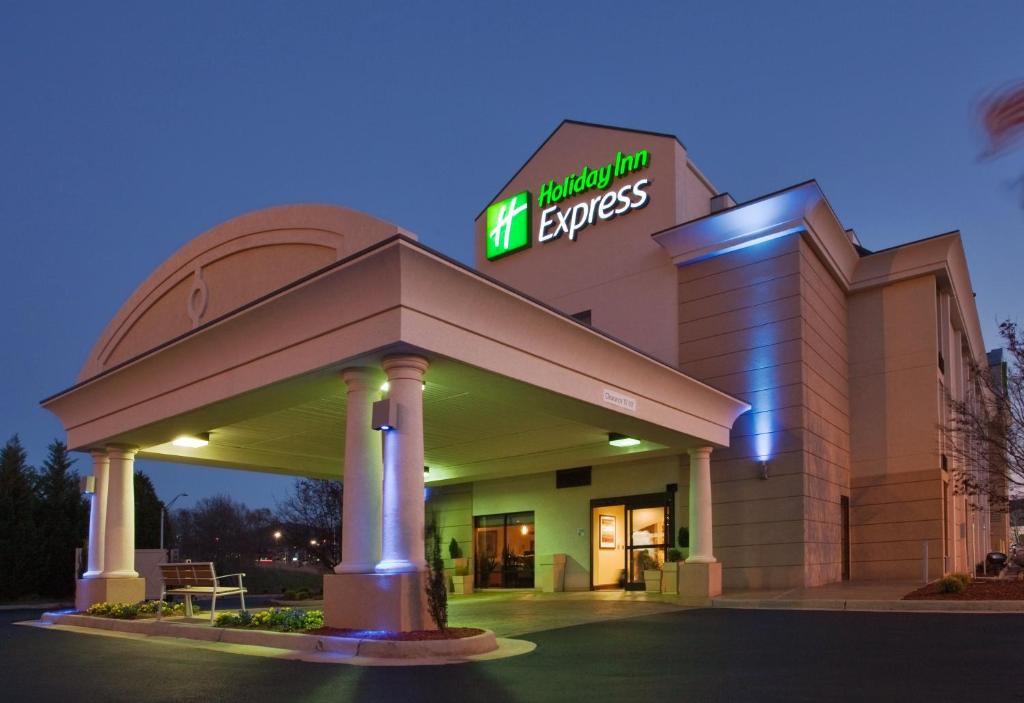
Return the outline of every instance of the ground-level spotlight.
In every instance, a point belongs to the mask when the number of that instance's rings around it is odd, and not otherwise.
[[[609,445],[617,447],[629,447],[639,445],[641,440],[621,434],[622,433],[608,432],[608,441]]]

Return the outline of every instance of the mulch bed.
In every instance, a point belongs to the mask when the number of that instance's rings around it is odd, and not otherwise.
[[[304,634],[359,638],[360,639],[401,641],[422,641],[456,639],[461,639],[483,634],[484,630],[476,628],[450,628],[444,633],[438,630],[424,630],[404,632],[372,631],[343,628],[323,627],[318,629],[306,630]]]
[[[1015,580],[981,581],[974,580],[970,584],[964,593],[938,593],[936,581],[905,595],[902,600],[965,600],[969,601],[992,600],[1024,600],[1024,581]]]

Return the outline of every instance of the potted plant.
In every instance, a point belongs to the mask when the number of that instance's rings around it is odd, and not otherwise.
[[[677,547],[681,551],[683,562],[689,555],[689,533],[688,528],[684,526],[679,528],[678,533]]]
[[[453,536],[448,546],[453,568],[453,573],[451,579],[451,590],[453,594],[467,594],[472,593],[473,587],[473,580],[469,573],[468,558],[464,557],[460,545]]]
[[[656,559],[645,549],[639,555],[639,564],[644,576],[645,590],[654,593],[661,592],[662,571]]]
[[[499,562],[493,557],[486,556],[477,560],[479,573],[478,582],[481,588],[488,588],[492,572],[497,568]]]
[[[662,567],[662,581],[661,592],[669,594],[678,594],[679,571],[682,567],[684,558],[683,551],[679,548],[674,547],[668,550],[666,560]]]

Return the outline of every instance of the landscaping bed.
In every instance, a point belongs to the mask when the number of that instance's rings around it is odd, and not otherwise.
[[[441,640],[462,639],[485,634],[485,630],[477,628],[449,628],[444,632],[437,630],[421,630],[405,632],[373,631],[327,627],[322,627],[312,630],[307,630],[306,634],[340,637],[355,638],[363,640],[412,641],[434,641]]]
[[[227,628],[266,630],[281,632],[306,632],[323,627],[323,611],[285,607],[253,611],[225,612],[217,615],[214,623],[214,627]]]
[[[161,601],[142,601],[135,603],[113,603],[105,602],[92,605],[80,614],[89,616],[129,620],[149,618],[157,618],[159,608],[163,617],[178,616],[185,616],[185,606],[184,602],[172,603]],[[193,616],[198,615],[200,611],[199,605],[193,605]]]
[[[460,637],[439,638],[436,630],[423,633],[393,633],[400,638],[390,639],[380,636],[388,634],[324,628],[321,621],[317,629],[286,630],[252,626],[212,627],[208,624],[174,618],[158,621],[154,618],[125,618],[105,616],[89,616],[77,613],[43,613],[41,620],[46,624],[88,628],[145,636],[170,637],[228,644],[274,648],[291,652],[286,658],[314,657],[319,661],[344,662],[356,656],[365,663],[380,660],[403,660],[407,663],[451,663],[468,661],[467,657],[495,652],[499,647],[494,632],[472,628],[452,628]],[[277,618],[282,625],[292,625],[298,622],[298,614],[279,614]],[[517,651],[521,654],[532,650],[531,646]],[[419,634],[426,639],[411,639]]]
[[[962,592],[940,592],[940,581],[933,582],[904,596],[902,600],[946,600],[973,601],[996,600],[1008,601],[1013,600],[1024,600],[1024,581],[1014,580],[973,580],[968,583]]]

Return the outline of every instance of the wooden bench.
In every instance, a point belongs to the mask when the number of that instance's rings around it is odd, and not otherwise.
[[[165,601],[168,595],[184,595],[186,617],[193,617],[192,598],[196,596],[212,597],[210,620],[214,622],[217,597],[239,595],[241,600],[241,610],[246,611],[244,596],[246,589],[243,585],[244,573],[240,573],[217,576],[212,562],[184,562],[159,564],[163,582],[161,594],[161,600]],[[237,577],[237,585],[219,585],[220,580]]]

